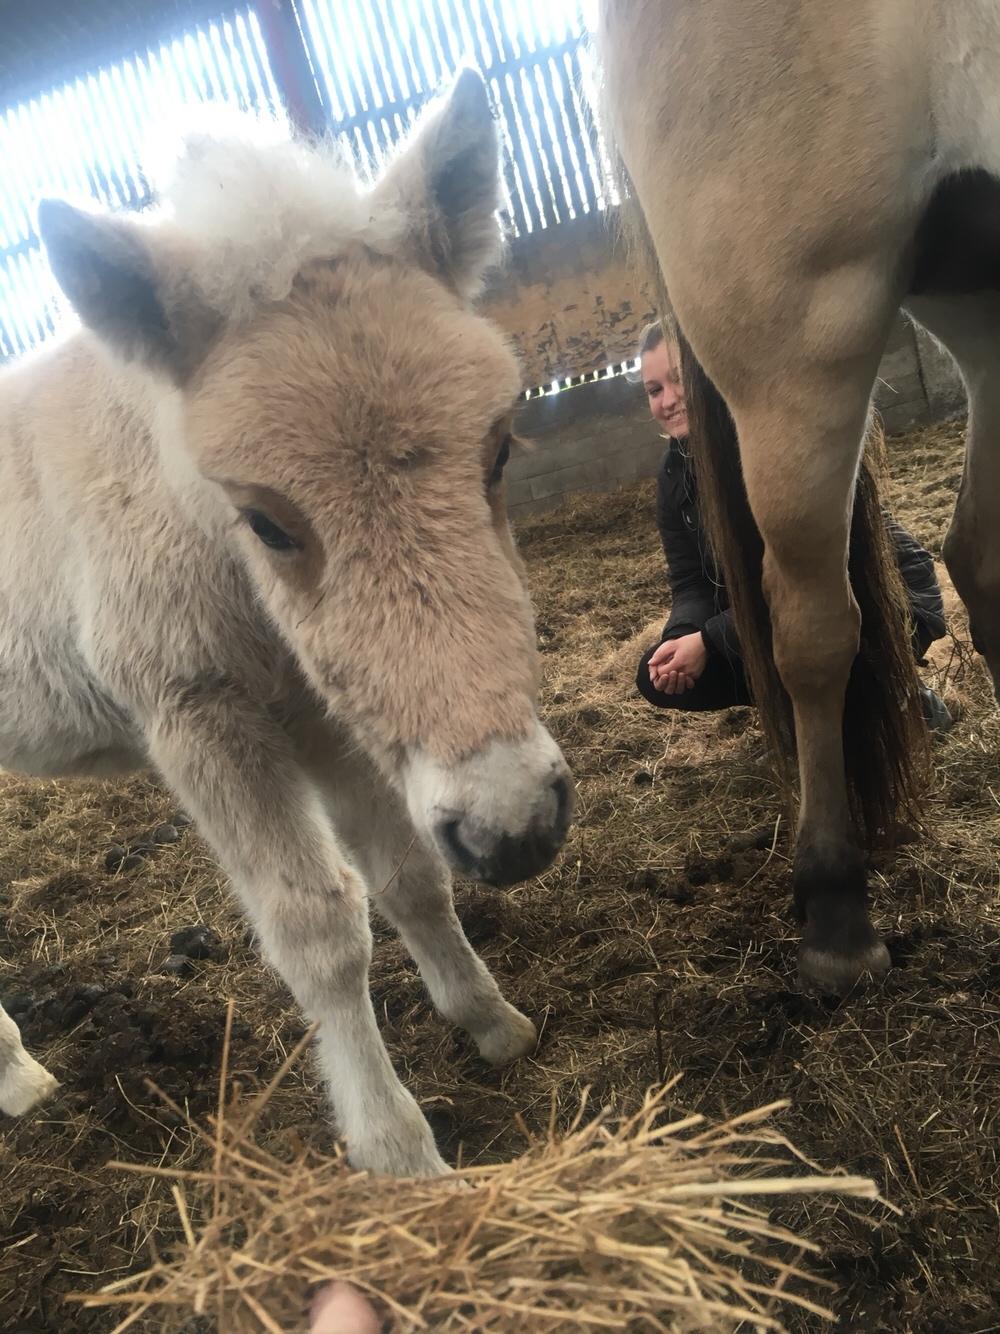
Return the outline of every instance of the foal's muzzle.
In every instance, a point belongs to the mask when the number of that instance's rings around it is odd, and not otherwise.
[[[520,743],[493,741],[484,750],[448,768],[419,753],[412,756],[404,779],[408,805],[415,825],[430,837],[454,873],[496,886],[504,886],[536,876],[550,865],[566,838],[573,812],[572,778],[557,745],[539,723],[531,736]]]
[[[561,774],[550,783],[551,797],[544,803],[545,811],[520,835],[498,832],[481,824],[473,817],[447,819],[440,822],[435,832],[436,841],[454,872],[499,888],[536,876],[550,865],[564,842],[570,823],[573,804],[570,783]]]

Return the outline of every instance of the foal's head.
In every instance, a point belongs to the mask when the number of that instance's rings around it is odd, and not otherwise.
[[[174,215],[145,225],[133,219],[88,216],[62,204],[42,205],[42,230],[56,274],[84,322],[121,358],[136,361],[162,384],[165,420],[177,421],[176,438],[224,507],[229,535],[268,610],[321,697],[403,790],[415,822],[459,871],[499,884],[534,874],[550,861],[565,835],[571,807],[569,771],[535,711],[538,676],[531,608],[505,515],[503,472],[511,444],[511,413],[520,388],[519,369],[503,337],[468,304],[497,248],[498,151],[485,91],[476,76],[466,73],[367,195],[318,150],[285,142],[263,147],[207,138],[190,144],[171,193]]]

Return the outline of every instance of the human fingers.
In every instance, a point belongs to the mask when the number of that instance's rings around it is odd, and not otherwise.
[[[309,1334],[380,1334],[381,1322],[370,1302],[354,1287],[346,1282],[336,1281],[325,1285],[315,1294],[310,1311]]]
[[[676,652],[676,641],[665,641],[656,648],[648,661],[651,669],[653,666],[660,667],[671,660]]]

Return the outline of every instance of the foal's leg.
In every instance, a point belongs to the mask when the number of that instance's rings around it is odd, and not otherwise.
[[[422,1112],[396,1076],[378,1031],[367,982],[371,948],[364,884],[339,849],[318,793],[296,759],[289,739],[258,707],[232,689],[210,687],[177,692],[148,726],[152,758],[214,847],[246,907],[266,952],[309,1017],[319,1022],[320,1056],[339,1124],[353,1165],[392,1175],[433,1175],[447,1171]]]
[[[56,1079],[24,1049],[17,1025],[0,1007],[0,1111],[11,1116],[22,1115],[53,1092],[58,1087]]]
[[[405,853],[409,838],[403,824],[393,852],[386,842],[369,859],[373,906],[397,931],[418,968],[438,1013],[470,1034],[482,1057],[490,1063],[501,1066],[533,1051],[538,1040],[534,1023],[503,998],[497,983],[466,938],[453,906],[450,874],[438,857],[416,843]]]
[[[955,586],[969,612],[974,647],[985,656],[997,694],[1000,699],[1000,294],[995,293],[915,299],[907,303],[915,316],[949,348],[959,364],[967,390],[969,407],[965,468],[953,518],[944,546],[945,561]]]
[[[492,1064],[503,1065],[533,1050],[538,1038],[534,1024],[504,999],[494,978],[470,945],[453,908],[450,871],[440,857],[417,837],[401,799],[361,756],[346,754],[333,738],[328,749],[312,745],[310,767],[322,787],[334,826],[351,850],[369,886],[372,905],[397,931],[419,970],[435,1007],[444,1017],[470,1034],[484,1059]]]

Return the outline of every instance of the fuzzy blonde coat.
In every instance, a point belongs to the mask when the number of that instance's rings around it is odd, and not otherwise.
[[[450,869],[497,884],[534,875],[557,853],[571,813],[566,763],[536,715],[537,668],[531,608],[505,518],[501,479],[520,374],[506,342],[468,304],[497,249],[498,153],[484,86],[468,73],[431,113],[370,195],[319,148],[260,131],[190,138],[161,211],[149,220],[92,215],[53,201],[41,207],[41,229],[55,274],[86,327],[0,378],[0,493],[11,517],[0,533],[0,764],[34,775],[108,774],[152,764],[192,813],[232,879],[265,950],[319,1030],[323,1068],[353,1163],[386,1173],[443,1172],[428,1124],[390,1066],[370,1005],[368,899],[400,930],[441,1013],[470,1032],[487,1060],[505,1062],[534,1046],[534,1025],[509,1005],[463,935],[451,904]],[[13,1023],[0,1016],[0,1109],[19,1113],[51,1089],[51,1078],[24,1051]]]

